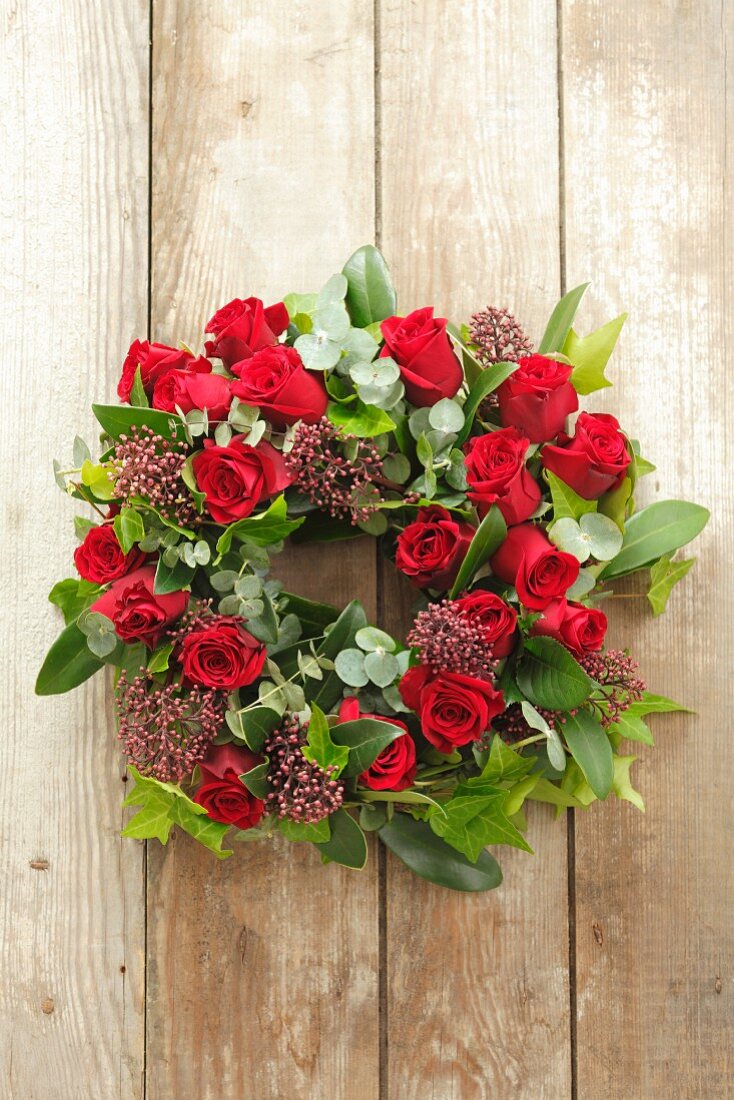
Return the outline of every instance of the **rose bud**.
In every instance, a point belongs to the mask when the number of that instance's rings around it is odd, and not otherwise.
[[[417,768],[415,744],[405,724],[398,719],[371,713],[360,713],[359,701],[353,697],[347,697],[342,702],[339,709],[339,723],[354,721],[363,718],[373,719],[391,724],[401,729],[404,733],[381,751],[368,769],[359,776],[359,784],[374,790],[402,791],[411,786],[415,778]]]
[[[578,657],[586,653],[598,651],[602,648],[607,628],[607,618],[602,610],[561,599],[552,602],[545,609],[542,615],[533,625],[530,631],[531,635],[540,635],[552,637],[564,645]]]
[[[626,440],[615,417],[608,414],[581,413],[576,421],[575,432],[573,438],[565,437],[556,445],[543,447],[541,455],[544,466],[585,499],[597,499],[606,492],[618,487],[624,478],[631,459]]]
[[[488,511],[492,504],[496,503],[508,526],[526,521],[541,501],[540,488],[525,466],[525,457],[529,444],[529,439],[515,428],[506,428],[471,439],[467,444],[465,464],[469,499],[475,503],[482,518]]]
[[[152,402],[153,408],[175,413],[177,407],[185,414],[193,409],[206,410],[210,422],[226,421],[232,400],[231,383],[222,376],[211,373],[197,373],[179,370],[172,370],[159,377],[153,389]]]
[[[201,373],[211,372],[211,365],[205,358],[193,356],[191,352],[161,344],[135,340],[131,345],[124,363],[117,390],[120,401],[129,402],[136,372],[139,366],[142,383],[146,394],[150,398],[155,384],[159,377],[171,370],[178,369]]]
[[[321,376],[317,373],[305,369],[299,354],[294,348],[279,344],[259,350],[250,358],[234,364],[231,371],[241,379],[233,384],[232,391],[243,403],[260,408],[261,412],[276,427],[281,429],[300,420],[308,424],[315,424],[325,415],[328,402],[328,398]]]
[[[545,442],[555,438],[564,427],[567,416],[578,409],[578,395],[570,380],[573,367],[541,355],[532,355],[519,360],[517,369],[498,388],[497,394],[502,425],[517,427],[526,435],[531,443]]]
[[[217,446],[211,438],[204,441],[204,449],[196,454],[193,461],[193,470],[198,489],[205,495],[205,506],[216,523],[227,524],[250,515],[258,503],[276,494],[291,484],[292,478],[286,471],[282,454],[269,444],[262,441],[256,448],[244,443],[242,436],[236,436],[225,447]]]
[[[74,552],[74,559],[77,570],[83,579],[92,583],[104,585],[122,577],[140,566],[145,560],[145,553],[134,547],[128,554],[124,554],[111,524],[107,523],[99,526],[90,528],[83,541]]]
[[[438,505],[431,505],[420,509],[415,521],[407,526],[397,538],[395,562],[397,568],[411,579],[417,587],[447,590],[454,581],[475,531],[468,523],[456,521],[446,509]]]
[[[251,297],[244,300],[235,299],[217,311],[206,326],[205,332],[213,335],[214,339],[204,344],[208,358],[218,358],[228,367],[250,357],[262,348],[276,343],[279,335],[287,328],[289,320],[287,310],[282,302],[265,308],[259,298]]]
[[[458,673],[440,672],[434,675],[427,666],[415,666],[407,671],[400,682],[399,689],[405,705],[417,713],[421,721],[424,736],[438,751],[446,754],[481,737],[490,727],[492,720],[505,710],[503,694],[485,681]]]
[[[447,331],[447,320],[433,317],[433,306],[414,311],[404,318],[393,316],[381,322],[380,327],[385,343],[380,355],[391,357],[399,366],[408,401],[415,406],[423,407],[432,406],[444,398],[451,398],[458,392],[463,380],[463,371],[453,351]]]
[[[253,683],[260,675],[266,659],[266,648],[246,630],[244,620],[233,616],[215,616],[187,634],[182,640],[180,658],[185,678],[192,683],[228,692]]]
[[[240,776],[245,774],[261,763],[263,758],[253,753],[249,749],[229,743],[211,747],[203,761],[199,764],[201,783],[193,796],[193,801],[205,808],[209,817],[213,820],[245,830],[256,826],[263,815],[264,803],[253,795],[240,780]]]
[[[90,606],[90,611],[104,615],[113,622],[117,635],[126,642],[140,641],[150,648],[155,648],[167,626],[180,617],[188,607],[190,593],[182,591],[161,595],[154,594],[155,566],[146,565],[118,580]]]
[[[524,524],[510,529],[506,538],[490,561],[493,572],[502,580],[515,586],[521,603],[527,608],[534,611],[543,610],[554,600],[564,595],[577,579],[580,567],[577,559],[569,554],[558,550],[537,527],[531,524]]]
[[[503,658],[513,650],[516,640],[517,612],[494,592],[478,589],[454,601],[454,606],[462,611],[465,617],[482,630],[484,641],[490,649],[494,658]]]

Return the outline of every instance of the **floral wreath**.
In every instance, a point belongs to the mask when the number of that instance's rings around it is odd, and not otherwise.
[[[140,340],[130,346],[118,386],[120,404],[92,406],[103,433],[98,461],[78,436],[69,468],[55,464],[56,480],[71,496],[92,506],[95,518],[75,517],[77,578],[60,581],[49,594],[67,622],[43,663],[35,690],[44,695],[69,691],[109,664],[114,667],[119,734],[134,785],[124,803],[137,808],[122,835],[166,842],[176,825],[223,858],[233,853],[224,843],[283,836],[315,845],[323,860],[361,869],[367,860],[366,832],[375,833],[411,870],[440,885],[471,892],[496,887],[502,872],[488,848],[504,844],[530,851],[523,807],[527,800],[580,809],[613,794],[643,809],[623,742],[652,744],[647,715],[684,708],[647,689],[629,652],[605,647],[607,601],[618,578],[649,570],[648,599],[656,616],[694,561],[671,556],[701,531],[709,514],[693,502],[661,501],[635,511],[636,480],[654,469],[611,414],[579,411],[579,398],[610,385],[604,371],[626,315],[581,338],[571,326],[586,284],[567,293],[556,306],[536,350],[509,311],[488,306],[459,329],[426,307],[400,318],[387,267],[378,250],[366,245],[316,294],[292,294],[268,308],[258,298],[231,301],[211,317],[204,354]],[[288,591],[271,576],[271,560],[287,540],[343,538],[366,533],[381,537],[385,551],[417,590],[413,625],[403,641],[370,624],[357,600],[340,610]]]

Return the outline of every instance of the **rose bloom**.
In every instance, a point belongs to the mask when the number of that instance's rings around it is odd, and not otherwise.
[[[248,358],[264,347],[276,343],[279,335],[287,328],[289,320],[287,311],[282,301],[266,308],[260,299],[251,297],[244,300],[235,299],[217,311],[207,324],[205,331],[215,337],[206,343],[205,348],[208,357],[221,359],[228,368],[244,359]]]
[[[229,743],[211,747],[205,758],[199,765],[201,783],[193,796],[193,801],[204,807],[210,819],[245,830],[256,826],[263,815],[264,803],[249,792],[239,778],[261,763],[263,758],[253,753],[249,749]]]
[[[340,723],[366,718],[386,722],[399,728],[404,733],[380,752],[369,768],[359,775],[360,785],[376,790],[402,791],[411,786],[415,778],[417,768],[415,744],[405,724],[398,719],[370,713],[360,713],[359,701],[353,697],[347,697],[342,701],[339,711]]]
[[[297,349],[278,344],[271,347],[264,348],[251,357],[233,365],[231,371],[241,379],[232,386],[232,392],[245,404],[258,407],[274,426],[282,428],[301,420],[308,424],[315,424],[325,415],[328,397],[320,374],[305,369]]]
[[[423,407],[432,406],[444,398],[451,398],[458,392],[463,380],[463,370],[453,350],[447,331],[447,320],[433,317],[433,307],[425,307],[414,311],[405,317],[390,317],[381,322],[380,327],[385,343],[380,355],[392,357],[399,366],[408,401],[416,406]]]
[[[116,390],[121,401],[129,402],[137,368],[140,367],[141,379],[146,394],[150,399],[156,380],[173,368],[198,373],[207,373],[211,371],[211,364],[203,357],[194,357],[191,352],[157,343],[135,340],[131,345],[123,365],[121,377]]]
[[[540,443],[554,439],[564,427],[567,416],[578,409],[578,395],[570,380],[573,367],[541,355],[533,355],[519,359],[517,370],[499,386],[497,393],[501,420],[503,425],[516,427],[526,435],[531,443]]]
[[[586,499],[597,499],[606,492],[618,487],[624,479],[631,460],[626,440],[615,417],[608,414],[581,413],[577,419],[574,437],[564,436],[557,445],[543,447],[541,454],[543,464],[580,496]]]
[[[184,637],[181,646],[180,659],[185,677],[192,683],[228,692],[251,684],[260,676],[266,657],[266,648],[245,629],[244,620],[233,616],[216,616],[190,632]]]
[[[562,599],[551,602],[545,609],[541,618],[535,621],[529,632],[533,635],[549,636],[562,643],[576,656],[601,650],[607,629],[607,618],[602,610]]]
[[[454,601],[454,606],[460,609],[471,623],[482,630],[484,641],[495,658],[503,658],[513,650],[516,638],[517,612],[498,595],[486,590],[478,589]]]
[[[150,648],[155,648],[164,632],[166,627],[179,618],[187,608],[190,594],[183,591],[162,595],[154,595],[155,565],[146,565],[118,580],[92,604],[90,610],[104,615],[113,622],[117,635],[126,643],[140,641]]]
[[[261,442],[256,448],[244,443],[242,436],[235,436],[226,447],[217,446],[211,438],[204,441],[204,449],[193,458],[193,470],[198,489],[205,495],[205,506],[216,523],[228,524],[250,515],[258,503],[276,494],[291,484],[292,478],[286,471],[282,454],[268,443]]]
[[[438,505],[431,505],[420,509],[415,521],[407,526],[397,537],[395,564],[418,588],[448,589],[454,581],[475,531],[468,523],[456,521],[446,509]]]
[[[417,713],[421,721],[423,734],[438,751],[446,754],[481,737],[490,727],[492,720],[505,710],[503,694],[486,681],[458,673],[446,672],[433,673],[425,666],[415,666],[407,671],[400,682],[399,689],[405,705]]]
[[[523,524],[510,529],[506,538],[490,562],[493,572],[503,581],[514,584],[521,602],[527,608],[534,611],[543,610],[554,600],[564,595],[577,579],[580,567],[577,559],[571,555],[558,550],[537,527],[531,524]]]
[[[120,578],[140,566],[145,561],[145,553],[134,547],[127,555],[123,553],[112,525],[108,523],[90,529],[82,542],[74,552],[74,559],[77,570],[83,579],[90,582],[103,585]]]
[[[231,383],[220,375],[209,373],[197,373],[179,370],[171,370],[158,378],[153,389],[152,402],[153,408],[175,413],[176,406],[185,414],[194,409],[207,410],[209,422],[226,421],[232,399]]]
[[[492,504],[496,503],[508,526],[526,521],[541,501],[540,488],[525,466],[525,457],[529,444],[528,438],[515,428],[506,428],[473,438],[467,443],[465,464],[469,499],[476,504],[481,517],[487,513]]]

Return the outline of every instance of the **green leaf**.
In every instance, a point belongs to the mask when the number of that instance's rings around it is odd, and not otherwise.
[[[129,402],[131,406],[148,408],[150,404],[144,389],[140,367],[139,364],[136,369],[130,396]]]
[[[575,556],[579,562],[583,563],[591,556],[599,561],[609,561],[618,553],[622,545],[622,534],[616,523],[606,515],[592,512],[581,516],[578,521],[568,517],[555,521],[548,531],[548,536],[554,543],[560,549]]]
[[[317,705],[311,704],[311,715],[308,727],[307,740],[302,749],[304,757],[309,761],[318,765],[324,772],[333,769],[331,778],[335,778],[343,772],[349,759],[349,748],[334,742],[324,713]]]
[[[341,774],[349,777],[358,776],[368,768],[385,748],[405,732],[391,722],[367,718],[361,718],[356,720],[337,724],[331,728],[331,738],[336,745],[347,747],[349,752],[348,761]]]
[[[484,891],[498,887],[502,881],[502,875],[499,865],[489,852],[482,851],[475,865],[434,833],[428,823],[413,818],[405,814],[398,813],[377,832],[381,841],[413,872],[435,884],[459,891],[470,892]]]
[[[524,652],[516,673],[518,686],[525,696],[536,706],[555,711],[568,711],[580,706],[589,696],[594,683],[564,646],[549,637],[535,637],[526,639]]]
[[[609,727],[609,733],[617,735],[625,739],[653,746],[654,741],[651,731],[640,715],[632,714],[628,711],[620,716],[618,720]]]
[[[443,803],[444,815],[433,814],[428,822],[435,833],[465,855],[472,863],[476,862],[484,848],[490,845],[505,844],[530,852],[532,851],[522,835],[506,814],[505,807],[509,791],[484,784],[481,788],[461,786],[449,801]]]
[[[252,751],[258,753],[263,751],[265,740],[281,721],[281,717],[278,712],[266,706],[258,706],[242,711],[227,710],[225,717],[228,727],[237,738],[245,742]]]
[[[128,434],[133,427],[141,428],[146,427],[169,440],[185,441],[185,431],[183,423],[177,415],[159,410],[138,408],[124,405],[95,405],[91,407],[98,421],[106,433],[116,441],[123,434]]]
[[[174,565],[170,567],[165,564],[164,558],[160,557],[157,564],[154,583],[154,593],[160,595],[167,594],[182,590],[190,585],[196,570],[196,566],[190,566],[180,559],[176,559]]]
[[[169,811],[169,815],[173,823],[178,825],[193,838],[215,854],[218,859],[225,859],[233,854],[232,849],[222,849],[223,839],[229,829],[228,825],[209,818],[204,809],[186,797],[182,792],[181,796],[174,799]]]
[[[38,695],[51,695],[64,693],[78,686],[103,667],[103,662],[97,659],[89,650],[86,637],[73,621],[62,632],[53,644],[47,654],[36,680],[35,691]]]
[[[225,824],[213,821],[208,816],[204,807],[194,803],[176,784],[161,782],[151,777],[142,777],[134,767],[130,765],[128,769],[136,784],[122,804],[141,807],[122,831],[122,836],[140,839],[156,838],[163,844],[167,843],[172,825],[177,824],[220,858],[227,858],[233,852],[221,850],[222,840],[229,827]]]
[[[48,596],[49,601],[59,607],[63,614],[66,625],[75,622],[83,611],[93,603],[102,590],[101,586],[82,579],[66,579],[55,584]]]
[[[330,839],[317,845],[326,862],[335,862],[354,869],[362,869],[367,861],[367,848],[366,839],[362,830],[354,818],[343,808],[328,817],[331,828],[331,834]]]
[[[327,415],[332,424],[343,428],[349,433],[362,438],[371,438],[394,430],[395,423],[387,412],[373,405],[368,405],[358,399],[349,405],[333,402],[329,402]]]
[[[132,550],[136,543],[140,542],[145,536],[145,532],[142,517],[134,508],[124,506],[114,518],[113,523],[114,531],[123,553],[127,555]]]
[[[115,486],[110,477],[110,470],[105,464],[94,464],[89,460],[85,460],[81,466],[80,477],[83,485],[87,486],[96,500],[103,501],[109,501],[115,498]]]
[[[578,808],[583,805],[571,794],[558,787],[547,779],[541,777],[527,796],[528,800],[551,804],[560,809],[574,807]]]
[[[612,784],[612,791],[618,798],[628,801],[637,807],[641,812],[645,812],[644,800],[638,791],[633,788],[630,778],[630,767],[637,760],[637,756],[628,756],[622,757],[614,755],[614,776]]]
[[[270,767],[269,760],[266,759],[256,765],[247,772],[239,776],[240,780],[247,789],[257,798],[264,800],[270,792],[271,788],[268,778],[269,769]]]
[[[600,575],[600,580],[624,575],[646,566],[665,555],[671,554],[697,536],[710,518],[707,509],[691,502],[673,500],[654,503],[631,516],[627,522],[621,551],[605,568]]]
[[[666,607],[668,599],[673,588],[688,572],[695,563],[696,558],[685,559],[678,561],[671,561],[670,556],[663,556],[650,567],[650,584],[647,595],[655,617],[662,614]]]
[[[642,699],[631,704],[631,705],[626,713],[643,716],[652,713],[661,713],[682,712],[693,713],[690,709],[664,696],[649,692],[645,692]]]
[[[606,798],[611,788],[614,775],[612,748],[606,733],[600,724],[588,711],[581,710],[575,715],[568,715],[564,720],[562,730],[566,743],[594,793],[600,799]]]
[[[561,352],[564,346],[575,315],[583,295],[590,284],[584,283],[566,293],[557,304],[553,311],[538,349],[538,353],[543,355],[555,352]]]
[[[305,841],[317,844],[325,843],[330,839],[331,831],[328,817],[313,823],[297,822],[288,818],[280,819],[278,829],[290,842],[301,842]]]
[[[354,252],[344,265],[343,272],[348,284],[346,303],[353,325],[358,328],[364,328],[395,314],[397,306],[396,294],[391,281],[387,265],[381,253],[372,245],[365,245]]]
[[[512,782],[522,778],[532,769],[534,762],[534,757],[523,757],[503,742],[499,735],[495,735],[492,740],[489,757],[479,777],[467,780],[467,785],[475,785],[479,783],[498,783],[508,781]]]
[[[596,512],[597,506],[597,501],[584,499],[553,473],[546,469],[546,475],[551,492],[553,508],[554,522],[567,517],[577,520],[584,514]]]
[[[289,520],[287,505],[284,495],[280,494],[269,506],[266,511],[247,517],[228,526],[218,540],[216,548],[218,553],[222,555],[228,552],[234,538],[246,539],[260,546],[267,547],[283,540],[304,523],[304,517]]]
[[[280,593],[279,602],[284,610],[297,616],[304,630],[304,635],[309,636],[313,633],[322,633],[324,628],[335,622],[339,615],[338,609],[330,605],[311,600],[286,591]]]
[[[492,365],[482,370],[480,375],[472,385],[463,409],[464,415],[464,426],[458,435],[455,445],[459,449],[470,435],[476,414],[483,400],[500,386],[517,368],[517,363],[501,362]]]
[[[341,650],[352,647],[358,630],[367,625],[367,619],[362,605],[357,601],[352,601],[346,606],[330,629],[327,636],[317,649],[317,656],[334,662]],[[342,696],[342,683],[336,671],[331,671],[316,688],[311,701],[325,711],[330,710]]]
[[[603,494],[597,503],[599,512],[613,520],[624,534],[627,509],[632,493],[632,481],[631,477],[625,477],[620,485],[615,489]]]
[[[165,671],[169,668],[169,660],[174,648],[174,643],[167,643],[154,651],[151,656],[148,662],[148,670],[152,673],[159,673]]]
[[[566,762],[566,754],[559,735],[555,728],[549,725],[543,716],[528,702],[524,700],[521,704],[521,709],[525,720],[531,728],[545,734],[547,739],[545,747],[548,760],[552,767],[561,774],[565,770]]]
[[[585,337],[580,338],[571,327],[562,348],[562,352],[574,367],[571,377],[571,382],[579,394],[586,395],[611,385],[604,372],[628,314],[624,313]]]
[[[497,505],[492,505],[489,511],[480,524],[465,555],[450,593],[450,598],[454,599],[467,586],[481,566],[486,562],[502,543],[506,537],[507,531],[506,523]]]

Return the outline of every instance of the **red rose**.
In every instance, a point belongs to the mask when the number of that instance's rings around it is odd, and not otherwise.
[[[204,441],[204,448],[193,459],[193,470],[198,489],[205,494],[205,504],[212,518],[218,523],[227,524],[250,515],[259,502],[279,492],[291,484],[292,479],[286,471],[282,454],[269,444],[262,442],[256,448],[244,443],[242,436],[237,436],[225,447],[217,446],[211,438]]]
[[[564,596],[566,591],[576,581],[579,571],[579,561],[571,555],[556,549],[537,526],[525,524],[511,528],[505,540],[491,559],[491,569],[503,581],[514,584],[522,604],[532,610],[543,610],[555,599]]]
[[[120,380],[117,389],[118,397],[124,402],[129,402],[136,371],[139,366],[143,386],[148,397],[150,397],[157,379],[169,371],[175,369],[207,373],[211,370],[211,365],[202,357],[194,357],[190,351],[173,348],[163,344],[135,340],[131,345],[124,363]]]
[[[554,439],[563,428],[568,415],[578,409],[578,395],[570,380],[573,367],[541,355],[533,355],[520,359],[517,368],[509,378],[501,384],[497,393],[502,424],[520,428],[532,443],[539,443]]]
[[[215,338],[204,345],[208,357],[221,359],[227,367],[251,356],[265,346],[275,344],[279,335],[287,328],[289,320],[287,310],[282,302],[265,308],[261,300],[253,296],[244,300],[235,299],[217,311],[206,326],[205,332],[212,334]]]
[[[536,621],[531,628],[530,634],[550,636],[563,644],[577,656],[581,656],[585,653],[598,651],[602,648],[607,628],[607,617],[602,610],[560,599],[552,602],[545,609],[541,618]]]
[[[216,616],[188,634],[183,638],[180,659],[186,679],[196,684],[228,692],[252,683],[260,676],[266,657],[266,648],[245,629],[244,620],[238,617]]]
[[[391,317],[381,322],[380,329],[385,342],[380,357],[391,356],[399,366],[408,401],[419,407],[432,406],[443,398],[451,398],[458,392],[463,380],[463,372],[460,364],[454,353],[446,330],[447,320],[433,317],[433,307],[426,307],[414,311],[404,318]]]
[[[232,391],[245,404],[258,407],[274,426],[283,428],[300,420],[313,425],[325,415],[328,399],[321,376],[304,368],[300,355],[294,348],[278,344],[263,349],[251,357],[233,365],[232,372],[240,377],[240,381],[233,384]]]
[[[557,445],[544,447],[541,452],[544,465],[584,499],[597,499],[606,492],[619,486],[623,480],[631,460],[626,440],[615,417],[608,414],[592,414],[584,412],[580,414],[576,422],[574,437],[565,436]]]
[[[417,766],[415,744],[405,724],[398,719],[370,713],[360,713],[359,701],[352,696],[342,700],[339,711],[339,722],[355,721],[362,717],[389,723],[402,730],[403,734],[382,750],[367,770],[359,775],[359,782],[364,786],[374,790],[402,791],[411,786],[415,778]]]
[[[209,422],[226,421],[232,399],[231,383],[222,376],[211,373],[198,373],[176,369],[169,371],[158,378],[153,389],[152,404],[154,408],[174,413],[177,406],[186,414],[193,409],[207,410]]]
[[[445,590],[449,588],[454,581],[475,531],[469,524],[455,520],[446,509],[438,505],[432,505],[420,509],[416,520],[405,528],[398,537],[395,562],[398,569],[410,578],[418,588],[430,587]]]
[[[209,817],[216,821],[245,830],[257,825],[263,815],[264,803],[250,792],[238,778],[262,762],[262,758],[246,748],[227,743],[210,748],[204,760],[199,765],[202,782],[193,796],[194,801],[205,808]]]
[[[471,623],[482,630],[484,641],[491,650],[493,657],[500,658],[507,656],[514,648],[517,619],[517,612],[496,594],[485,590],[478,589],[455,601],[454,605],[461,610]]]
[[[485,681],[458,673],[440,672],[434,675],[427,666],[415,666],[406,672],[399,685],[401,695],[406,705],[420,717],[424,735],[439,751],[446,754],[481,737],[490,727],[491,721],[505,710],[503,694]]]
[[[146,565],[118,580],[91,605],[90,611],[101,613],[113,621],[117,635],[125,642],[140,641],[150,648],[155,648],[166,627],[181,616],[187,608],[190,593],[181,591],[159,596],[154,593],[155,565]]]
[[[508,526],[523,522],[534,512],[541,500],[540,488],[525,466],[525,457],[530,440],[515,428],[506,428],[470,439],[466,449],[466,474],[469,491],[467,495],[477,506],[481,516],[485,515],[492,504],[496,503]]]
[[[142,564],[146,555],[135,546],[126,556],[122,550],[111,524],[103,524],[89,530],[82,543],[74,552],[74,559],[77,570],[84,580],[94,583],[104,585],[125,575]]]

